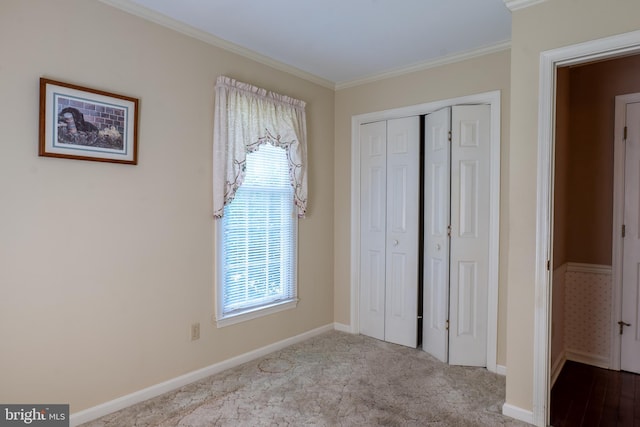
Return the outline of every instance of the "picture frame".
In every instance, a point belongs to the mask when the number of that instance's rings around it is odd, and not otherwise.
[[[136,165],[138,160],[138,111],[139,99],[44,78],[40,78],[40,111],[39,156],[130,164]]]

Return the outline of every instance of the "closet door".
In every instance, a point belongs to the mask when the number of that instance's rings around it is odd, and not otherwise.
[[[390,342],[416,348],[417,342],[418,256],[419,220],[419,160],[420,156],[419,145],[419,116],[391,120],[387,121],[387,223],[385,317],[385,340]]]
[[[451,197],[451,244],[449,362],[455,365],[486,366],[487,345],[488,289],[489,213],[490,151],[490,106],[486,105],[452,106]]]
[[[386,211],[387,207],[386,196],[386,121],[371,123],[360,125],[361,172],[360,187],[360,292],[359,314],[360,332],[365,335],[384,340],[385,322],[385,294],[387,241],[386,236]]]
[[[451,109],[448,107],[425,116],[425,159],[424,208],[425,216],[424,229],[423,322],[423,349],[444,363],[448,361],[449,280],[449,239],[448,232],[450,221],[450,145],[449,141],[451,122]]]
[[[418,248],[419,220],[419,116],[360,125],[361,168],[360,233],[360,332],[368,336],[411,347],[417,347]]]
[[[448,107],[428,115],[425,120],[425,171],[424,275],[423,349],[442,361],[455,365],[486,366],[489,228],[490,130],[490,107],[486,105]]]

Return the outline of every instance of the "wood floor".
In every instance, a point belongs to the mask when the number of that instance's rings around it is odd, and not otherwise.
[[[563,368],[551,392],[551,425],[555,427],[572,426],[633,426],[640,427],[640,375],[603,369],[568,361]]]

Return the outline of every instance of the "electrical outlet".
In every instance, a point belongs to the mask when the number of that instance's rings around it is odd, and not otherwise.
[[[193,323],[191,326],[191,340],[194,341],[199,339],[200,337],[200,323]]]

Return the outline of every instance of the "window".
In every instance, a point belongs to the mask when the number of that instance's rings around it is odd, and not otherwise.
[[[224,284],[221,289],[221,309],[223,318],[284,302],[294,301],[296,297],[296,247],[297,221],[293,202],[294,192],[290,182],[288,162],[285,149],[264,144],[256,151],[246,155],[246,173],[243,184],[237,190],[234,200],[224,208],[221,229],[220,250],[222,254],[221,276]]]
[[[220,75],[216,82],[216,96],[213,147],[213,212],[216,219],[216,315],[218,327],[297,306],[297,220],[305,216],[307,203],[306,129],[305,102],[269,91]]]

